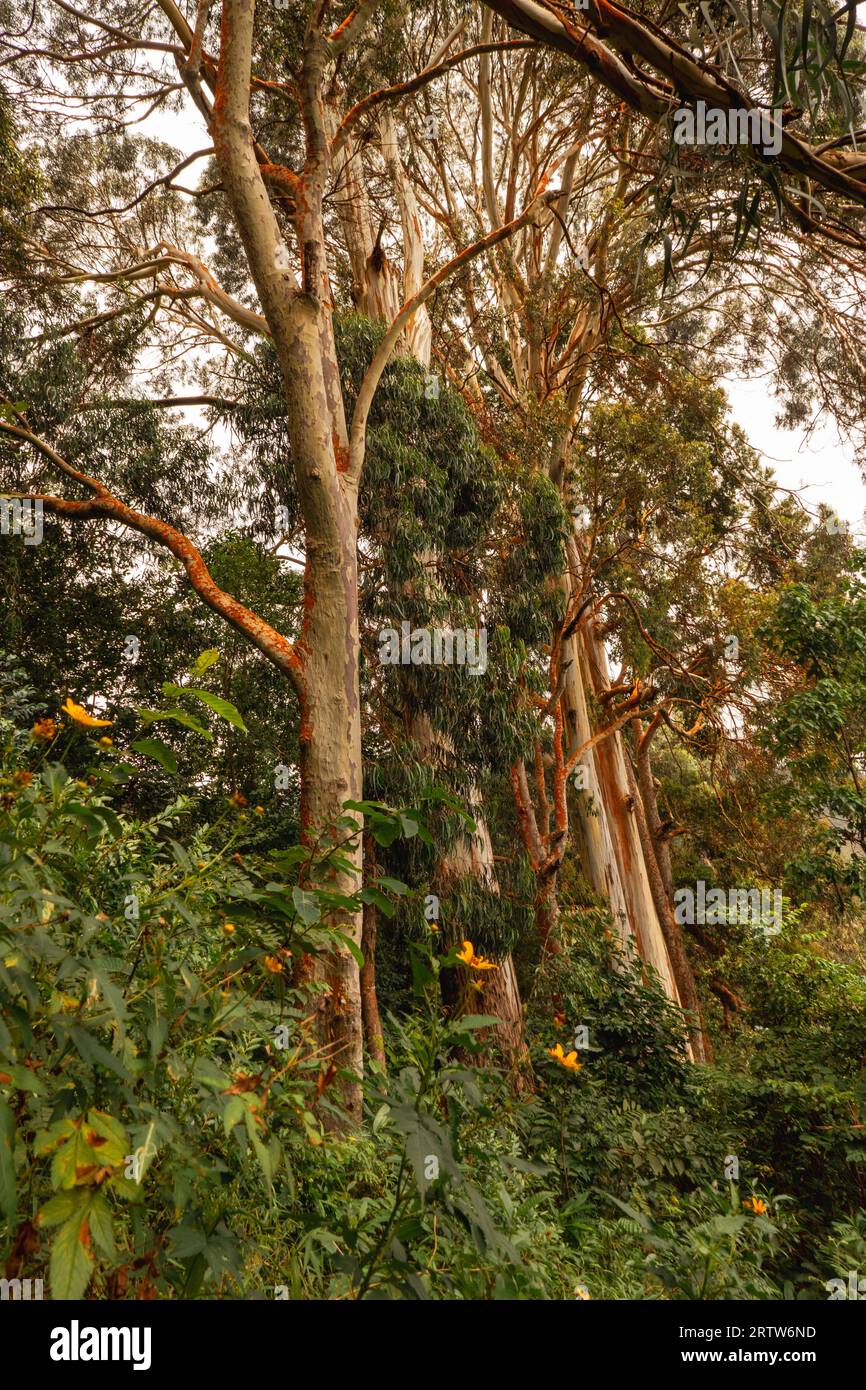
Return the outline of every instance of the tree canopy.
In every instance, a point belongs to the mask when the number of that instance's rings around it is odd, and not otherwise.
[[[104,0],[0,1],[0,1210],[7,1280],[43,1278],[53,1298],[528,1299],[826,1299],[864,1260],[866,665],[864,549],[836,497],[817,506],[781,485],[731,406],[735,378],[766,381],[780,422],[805,442],[829,424],[864,463],[865,43],[855,3],[698,4],[469,0]]]

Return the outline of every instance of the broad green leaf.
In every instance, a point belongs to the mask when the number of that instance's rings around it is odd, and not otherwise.
[[[189,696],[204,704],[222,718],[244,732],[248,732],[242,717],[236,707],[230,702],[206,690],[192,687],[180,687],[164,682],[163,691],[167,696],[178,698]]]
[[[334,935],[344,944],[360,968],[364,968],[365,959],[361,949],[349,935],[341,931],[334,931]]]
[[[390,1107],[387,1103],[383,1103],[377,1110],[372,1123],[372,1130],[374,1134],[379,1134],[383,1130],[390,1120]]]
[[[55,1194],[40,1210],[37,1216],[37,1225],[48,1228],[62,1224],[70,1220],[76,1212],[83,1214],[89,1199],[89,1194],[82,1189],[69,1189]]]
[[[184,846],[178,841],[172,838],[169,843],[173,856],[180,867],[185,873],[192,873],[192,863]]]
[[[361,901],[374,905],[388,917],[393,917],[396,909],[395,904],[375,887],[368,885],[359,894]]]
[[[227,1073],[219,1068],[215,1063],[205,1057],[198,1057],[192,1070],[195,1078],[199,1083],[215,1090],[224,1091],[232,1084],[231,1079]]]
[[[266,1182],[270,1188],[273,1184],[273,1180],[281,1155],[281,1147],[278,1140],[273,1136],[266,1145],[261,1139],[258,1126],[255,1117],[247,1106],[245,1117],[247,1132],[260,1165]]]
[[[52,1245],[50,1264],[50,1289],[53,1300],[77,1300],[82,1298],[90,1279],[94,1260],[89,1250],[90,1234],[87,1213],[83,1217],[79,1211],[59,1229]]]
[[[321,917],[318,899],[315,894],[295,886],[292,890],[292,897],[294,905],[298,914],[308,926],[317,923]]]
[[[234,1127],[238,1123],[244,1118],[246,1107],[243,1097],[239,1096],[232,1096],[227,1103],[223,1112],[223,1123],[225,1134],[228,1135]]]
[[[282,865],[292,866],[300,862],[309,857],[310,851],[304,846],[298,844],[287,849],[275,852],[272,856],[274,863]]]
[[[173,1228],[168,1233],[172,1243],[172,1253],[181,1260],[193,1258],[204,1250],[207,1244],[207,1238],[204,1232],[191,1226],[180,1225]]]
[[[70,1036],[76,1048],[84,1060],[95,1066],[101,1066],[114,1073],[123,1080],[129,1082],[131,1078],[117,1056],[110,1052],[85,1028],[77,1025],[70,1028]]]
[[[45,1084],[37,1074],[25,1066],[1,1062],[0,1067],[0,1086],[11,1085],[15,1090],[31,1092],[37,1094],[45,1094],[46,1090]]]
[[[209,741],[213,741],[213,734],[201,724],[199,720],[181,708],[177,707],[167,710],[154,710],[138,709],[137,713],[145,724],[169,721],[176,722],[206,737]]]
[[[360,899],[336,892],[330,892],[321,888],[318,892],[320,907],[327,910],[336,909],[353,913],[357,911]]]
[[[87,1114],[85,1132],[88,1144],[99,1154],[103,1165],[119,1166],[123,1164],[129,1149],[129,1142],[126,1131],[122,1125],[108,1113],[91,1108]],[[93,1132],[101,1144],[87,1132],[87,1125]]]
[[[377,880],[376,886],[399,895],[403,895],[409,892],[408,886],[403,882],[390,877],[382,877]]]
[[[114,1238],[111,1211],[107,1200],[103,1192],[99,1190],[93,1195],[88,1214],[90,1229],[94,1241],[104,1256],[111,1260],[116,1260],[117,1252]]]
[[[128,1009],[123,995],[106,970],[97,967],[93,969],[93,977],[98,984],[104,1001],[111,1013],[113,1018],[120,1026],[120,1036],[123,1037],[125,1032],[124,1024],[128,1016]]]
[[[195,679],[199,678],[214,664],[219,660],[220,654],[219,649],[207,649],[199,655],[194,664],[189,670],[189,674]]]
[[[175,753],[167,744],[160,740],[147,738],[143,738],[134,742],[131,746],[133,750],[156,761],[168,772],[173,775],[177,773],[177,761]]]
[[[384,847],[390,846],[396,839],[399,833],[399,826],[396,820],[373,813],[368,817],[368,829],[378,843]]]
[[[497,1026],[499,1020],[493,1016],[468,1014],[456,1019],[449,1027],[454,1031],[465,1031],[481,1029]]]
[[[120,838],[123,834],[123,827],[119,818],[111,808],[103,805],[95,804],[92,808],[93,813],[103,821],[111,833],[116,838]]]
[[[92,810],[70,801],[66,803],[63,809],[64,815],[79,821],[86,826],[91,833],[96,836],[101,836],[104,829],[104,824]]]
[[[116,1168],[123,1164],[127,1148],[122,1129],[110,1118],[92,1109],[84,1121],[64,1120],[59,1146],[52,1160],[51,1178],[54,1188],[66,1190],[92,1183],[100,1170]]]

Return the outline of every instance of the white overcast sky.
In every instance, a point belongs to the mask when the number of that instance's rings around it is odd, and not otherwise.
[[[760,452],[782,486],[796,490],[810,512],[816,513],[820,503],[826,504],[845,522],[862,545],[866,539],[866,486],[850,446],[840,439],[833,421],[823,418],[808,441],[803,430],[784,430],[776,425],[777,404],[773,397],[770,377],[757,375],[748,379],[731,377],[726,383],[733,417],[747,435],[754,448]]]

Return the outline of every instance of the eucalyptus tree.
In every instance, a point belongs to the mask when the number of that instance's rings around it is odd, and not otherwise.
[[[514,238],[472,265],[434,316],[434,350],[473,404],[488,438],[507,439],[512,452],[538,451],[537,459],[579,516],[563,586],[566,608],[551,643],[547,694],[539,703],[559,745],[558,718],[568,731],[568,746],[550,768],[536,749],[532,779],[519,761],[513,772],[525,847],[539,879],[539,923],[547,938],[556,919],[555,882],[568,839],[566,782],[575,768],[584,778],[578,804],[584,862],[594,887],[610,901],[625,944],[633,943],[691,1012],[697,1009],[694,981],[671,910],[669,858],[651,791],[650,745],[668,712],[650,707],[647,729],[640,723],[654,692],[611,679],[605,638],[616,628],[594,577],[598,517],[586,515],[579,489],[580,423],[594,395],[605,394],[611,333],[657,354],[687,343],[703,357],[702,375],[709,382],[730,367],[733,355],[785,347],[785,329],[773,322],[781,299],[804,321],[830,327],[838,358],[862,394],[860,360],[846,352],[863,289],[855,267],[824,244],[816,255],[797,239],[803,228],[777,175],[798,143],[779,136],[779,168],[761,169],[755,194],[755,149],[693,152],[679,159],[670,139],[671,89],[665,121],[637,123],[625,104],[614,110],[591,80],[575,82],[573,65],[519,47],[486,16],[476,25],[455,13],[455,38],[464,53],[424,68],[420,81],[394,81],[358,109],[391,103],[404,129],[406,162],[426,224],[428,253],[445,261],[459,247],[467,226],[484,235],[508,220],[523,190],[548,179],[562,190],[560,198]],[[493,8],[549,46],[576,57],[574,19],[587,53],[599,53],[583,18],[546,7],[511,6]],[[842,52],[832,82],[807,68],[803,76],[816,124],[832,132],[850,111],[849,76],[859,73],[853,55],[847,72]],[[371,162],[370,130],[356,142],[356,163]],[[769,82],[773,63],[767,50],[760,53],[759,91]],[[855,170],[839,137],[828,161]],[[607,14],[593,26],[607,38],[618,30]],[[851,287],[837,293],[839,268],[853,273]],[[423,234],[416,223],[403,240],[407,248]],[[762,178],[774,218],[762,213]],[[847,225],[847,246],[858,246],[856,228]],[[725,37],[722,57],[737,66]],[[631,758],[624,731],[635,739]]]
[[[12,451],[16,485],[61,519],[115,523],[175,555],[199,598],[261,653],[295,692],[299,704],[302,832],[308,840],[333,837],[345,803],[362,797],[358,526],[368,421],[382,373],[397,348],[424,362],[431,343],[477,410],[481,439],[491,441],[507,419],[522,416],[523,441],[571,510],[573,465],[594,355],[622,319],[652,318],[655,334],[693,335],[709,258],[735,254],[761,227],[762,198],[778,211],[781,228],[818,235],[828,277],[831,254],[852,258],[863,250],[859,225],[866,196],[850,92],[858,77],[853,9],[798,24],[800,52],[786,44],[792,14],[769,9],[757,26],[734,10],[689,32],[684,17],[661,6],[657,21],[600,0],[578,10],[527,0],[504,0],[457,13],[368,0],[344,16],[324,0],[255,7],[251,0],[202,0],[188,14],[174,0],[138,5],[119,0],[96,13],[54,0],[5,36],[7,80],[23,105],[33,139],[56,140],[76,121],[88,192],[83,199],[62,193],[78,169],[50,168],[50,189],[26,219],[24,270],[8,258],[13,283],[35,276],[44,286],[39,331],[69,336],[85,351],[115,322],[127,323],[141,370],[151,369],[159,405],[208,400],[263,336],[276,354],[305,569],[301,628],[287,633],[217,583],[194,542],[178,525],[133,505],[98,472],[98,457],[51,422],[40,432],[20,401],[9,400],[0,426]],[[635,777],[620,730],[635,717],[637,691],[616,692],[588,570],[594,530],[575,525],[561,581],[563,620],[550,645],[562,647],[546,718],[562,715],[570,743],[554,790],[560,807],[567,764],[589,752],[590,793],[604,815],[581,817],[591,881],[611,901],[623,942],[633,941],[679,998],[632,803]],[[807,107],[816,135],[794,133],[799,107],[783,113],[778,155],[744,149],[745,169],[706,150],[676,161],[671,134],[675,109],[699,101],[746,112],[784,92]],[[360,978],[353,950],[336,946],[328,961],[303,966],[327,986],[319,994],[321,1039],[356,1077],[361,1067]],[[347,414],[334,317],[342,297],[385,324]],[[180,106],[201,128],[201,147],[176,160],[128,133],[146,112]],[[760,264],[762,301],[790,279],[782,234]],[[435,107],[456,72],[466,73],[467,122]],[[221,209],[217,246],[183,211],[186,198]],[[558,822],[546,831],[539,867],[553,884],[564,837]],[[69,285],[86,286],[92,302],[70,321],[51,297]],[[671,314],[660,303],[673,273],[691,277],[683,305]],[[420,102],[427,149],[398,116],[405,97]],[[153,172],[131,198],[117,199],[123,173],[149,164]],[[358,833],[335,886],[348,891],[362,864]],[[612,693],[627,695],[596,728],[592,710]],[[590,216],[585,247],[573,248],[582,202]],[[360,914],[333,921],[358,944]],[[373,182],[358,177],[372,143],[377,147]],[[206,158],[208,182],[189,189],[190,170]],[[749,85],[739,75],[741,44],[749,45]],[[48,473],[64,479],[71,495],[46,490]],[[359,1088],[347,1082],[348,1111],[357,1116]],[[183,371],[197,378],[195,394],[182,396]],[[730,218],[712,224],[735,186]],[[455,149],[465,188],[453,195]],[[797,264],[806,298],[816,278]],[[417,177],[400,156],[406,147],[417,157]],[[831,294],[820,313],[842,319]],[[377,86],[358,97],[368,73]],[[494,12],[513,28],[495,29]]]
[[[107,122],[121,139],[125,111],[168,100],[181,86],[196,107],[244,259],[245,282],[239,296],[224,288],[194,249],[174,242],[170,232],[183,230],[171,187],[177,168],[127,205],[45,204],[30,225],[30,245],[55,283],[97,286],[97,311],[62,329],[85,341],[109,323],[144,309],[144,326],[159,322],[153,339],[139,338],[140,353],[160,344],[165,319],[179,318],[181,342],[218,341],[231,355],[247,351],[221,324],[271,338],[279,362],[293,473],[304,529],[304,610],[299,634],[289,637],[218,585],[190,537],[165,519],[133,507],[92,471],[96,459],[67,456],[62,438],[34,431],[21,402],[9,401],[1,427],[8,441],[25,447],[40,469],[27,493],[49,513],[73,522],[102,517],[163,546],[180,561],[199,598],[246,637],[295,689],[300,709],[301,834],[309,841],[332,842],[343,834],[343,804],[362,800],[358,606],[358,492],[364,460],[367,419],[383,369],[405,330],[439,286],[489,244],[504,240],[537,213],[547,195],[535,190],[509,226],[468,247],[421,285],[391,320],[360,385],[351,422],[345,416],[334,330],[334,306],[325,205],[336,158],[325,96],[330,75],[360,42],[378,6],[368,1],[335,28],[325,4],[268,16],[280,38],[278,62],[285,69],[273,81],[254,72],[254,53],[262,38],[251,0],[225,0],[215,34],[208,0],[199,5],[192,25],[171,0],[145,12],[128,4],[94,16],[59,3],[40,15],[23,45],[10,36],[11,63],[31,96],[60,114],[68,108]],[[362,1057],[359,971],[355,953],[363,931],[359,913],[337,913],[333,924],[350,938],[348,947],[338,943],[326,960],[302,962],[300,978],[325,983],[316,996],[321,1041],[346,1072],[344,1099],[351,1120],[359,1116]],[[284,102],[296,125],[292,142],[300,169],[270,154],[253,132],[254,108],[261,95]],[[350,838],[333,886],[348,895],[361,866],[361,833]],[[61,495],[42,486],[46,468],[67,483],[73,495]],[[253,288],[260,309],[244,301]],[[36,121],[49,127],[43,107]],[[160,217],[162,196],[172,202]]]

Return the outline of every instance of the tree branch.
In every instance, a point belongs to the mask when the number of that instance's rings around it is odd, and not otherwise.
[[[458,272],[474,258],[506,239],[534,218],[541,209],[561,196],[560,190],[545,192],[542,187],[534,196],[520,215],[502,227],[497,228],[456,255],[427,280],[420,290],[405,303],[391,324],[373,358],[359,389],[351,424],[349,474],[355,478],[359,477],[364,455],[366,428],[369,412],[380,378],[403,329],[420,306],[424,304],[449,277]]]
[[[0,418],[0,432],[28,443],[65,474],[89,489],[94,495],[88,500],[66,499],[47,494],[28,494],[32,500],[41,502],[46,510],[68,519],[83,520],[104,517],[113,519],[168,549],[183,565],[191,585],[200,598],[223,619],[235,628],[275,666],[290,678],[298,696],[304,692],[304,663],[302,653],[297,646],[215,583],[196,546],[178,529],[165,522],[131,508],[117,498],[104,484],[75,468],[59,455],[49,443],[27,429]]]

